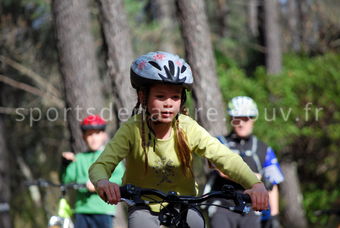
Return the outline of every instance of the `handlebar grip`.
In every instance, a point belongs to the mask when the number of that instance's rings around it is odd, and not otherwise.
[[[238,191],[235,191],[235,190],[234,186],[226,184],[227,185],[223,185],[221,191],[227,194],[229,198],[230,199],[234,199],[240,201],[244,201],[246,203],[251,203],[251,198],[249,194],[242,193]]]
[[[70,186],[67,186],[68,188],[76,190],[81,189],[86,189],[87,187],[87,185],[85,184],[78,184],[74,183],[76,184],[70,184]]]
[[[46,187],[51,186],[52,184],[51,182],[44,179],[39,179],[35,180],[28,180],[24,182],[25,186],[31,186]]]
[[[128,185],[120,186],[120,192],[121,198],[124,198],[129,199],[134,196],[137,192],[137,187],[135,187],[135,186],[131,184],[126,184]]]
[[[251,198],[249,194],[242,194],[241,197],[244,202],[248,203],[252,203]]]
[[[125,185],[120,187],[120,192],[121,198],[128,198],[129,195],[127,190],[127,186]]]
[[[24,184],[26,186],[28,186],[37,185],[37,181],[25,181]]]

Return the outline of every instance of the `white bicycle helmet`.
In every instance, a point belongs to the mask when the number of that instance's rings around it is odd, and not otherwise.
[[[230,102],[228,104],[228,108],[227,110],[229,115],[233,117],[254,117],[258,116],[258,109],[256,104],[253,100],[252,98],[245,96],[238,96],[233,98],[232,98]]]
[[[183,59],[176,55],[166,52],[159,51],[155,52],[150,52],[137,58],[132,64],[130,71],[130,77],[133,88],[137,89],[152,85],[152,84],[161,82],[162,83],[170,84],[181,85],[187,89],[191,89],[193,82],[192,72],[190,67]]]

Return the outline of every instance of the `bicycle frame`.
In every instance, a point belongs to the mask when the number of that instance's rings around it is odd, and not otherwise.
[[[66,194],[69,189],[73,189],[78,190],[76,189],[86,188],[85,184],[72,183],[66,184],[57,184],[43,179],[39,179],[37,180],[31,181],[27,181],[26,180],[25,185],[29,186],[33,186],[33,185],[46,188],[49,187],[59,188],[59,189],[61,193],[58,205],[58,208],[57,215],[52,215],[49,219],[48,224],[48,228],[74,228],[73,223],[71,219],[72,213],[72,211],[70,207],[65,198]]]

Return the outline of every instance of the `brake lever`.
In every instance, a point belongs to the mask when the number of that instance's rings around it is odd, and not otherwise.
[[[137,204],[132,200],[130,200],[125,198],[121,198],[121,201],[125,202],[130,206],[134,206]]]
[[[234,198],[235,207],[230,207],[230,210],[239,213],[243,215],[249,213],[251,209],[251,207],[247,206],[246,202],[242,199],[242,195],[241,195],[236,192],[235,191],[234,187],[230,185],[225,185],[222,187],[222,191],[233,198]]]
[[[130,184],[129,184],[125,186],[125,189],[121,189],[122,192],[122,190],[125,191],[120,193],[127,198],[121,197],[121,201],[122,201],[126,202],[129,206],[133,206],[140,205],[148,204],[150,202],[141,199],[141,189]]]
[[[250,209],[246,204],[242,198],[241,195],[240,195],[235,192],[234,195],[235,195],[235,199],[234,201],[236,205],[234,208],[234,211],[239,213],[246,214],[244,213],[249,213]]]

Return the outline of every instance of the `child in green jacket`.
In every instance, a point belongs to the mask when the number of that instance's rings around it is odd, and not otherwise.
[[[68,152],[64,152],[63,156],[74,161],[66,168],[67,169],[63,178],[64,183],[69,183],[74,182],[82,184],[86,184],[86,189],[81,189],[77,190],[75,205],[74,209],[75,215],[75,228],[111,228],[113,225],[113,219],[115,212],[115,206],[109,205],[102,201],[96,192],[93,185],[89,179],[88,172],[89,168],[102,152],[108,137],[105,131],[106,123],[100,116],[94,115],[90,115],[81,122],[81,126],[83,133],[83,138],[88,147],[88,151],[79,153],[74,156]],[[125,170],[123,163],[120,162],[112,175],[109,180],[121,185],[122,178]]]

